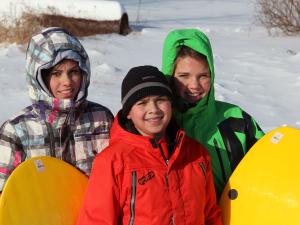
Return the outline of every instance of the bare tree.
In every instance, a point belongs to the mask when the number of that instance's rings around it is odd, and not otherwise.
[[[284,34],[289,35],[295,35],[300,34],[300,0],[257,0],[258,15],[258,19],[267,29],[271,33],[272,28],[279,28]]]

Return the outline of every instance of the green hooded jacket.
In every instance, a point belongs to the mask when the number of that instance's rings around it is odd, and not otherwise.
[[[163,46],[162,71],[167,77],[173,74],[173,68],[177,53],[181,46],[186,46],[206,56],[210,70],[211,78],[211,87],[209,93],[195,105],[184,109],[180,106],[184,105],[184,100],[178,97],[175,102],[179,105],[175,109],[174,115],[179,125],[183,128],[187,135],[205,145],[210,154],[212,163],[214,177],[214,181],[218,198],[219,198],[230,176],[237,165],[246,153],[256,141],[264,135],[264,134],[254,119],[239,107],[225,102],[217,101],[214,94],[214,81],[215,75],[214,70],[213,55],[209,39],[204,33],[196,29],[180,29],[171,31],[166,38]]]

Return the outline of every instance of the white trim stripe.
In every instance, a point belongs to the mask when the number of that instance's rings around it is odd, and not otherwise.
[[[172,93],[172,92],[169,86],[166,85],[160,82],[145,82],[147,83],[143,83],[138,85],[133,88],[126,94],[121,103],[122,103],[123,106],[124,104],[128,99],[131,95],[140,90],[147,87],[162,87],[166,89],[170,92],[171,95]]]

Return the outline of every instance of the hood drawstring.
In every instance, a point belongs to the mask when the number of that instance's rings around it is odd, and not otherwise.
[[[75,121],[84,113],[84,109],[86,105],[87,104],[83,104],[77,108],[77,111],[73,105],[67,114],[66,118],[63,124],[60,129],[60,135],[59,133],[60,143],[60,149],[62,149],[62,159],[72,164],[72,158],[75,154],[74,149],[70,149],[70,141],[74,141],[74,135],[73,135],[75,128]]]

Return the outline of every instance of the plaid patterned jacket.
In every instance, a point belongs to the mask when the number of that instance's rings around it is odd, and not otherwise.
[[[110,110],[99,104],[91,102],[86,100],[90,77],[90,71],[89,58],[83,47],[77,39],[66,31],[59,28],[49,28],[34,36],[29,43],[26,55],[26,63],[27,81],[29,89],[29,94],[32,104],[24,109],[17,115],[5,122],[0,129],[0,191],[2,190],[5,182],[13,170],[23,161],[32,157],[46,155],[55,157],[67,161],[89,176],[95,154],[100,151],[108,145],[109,135],[109,131],[113,120],[113,116]],[[83,74],[81,87],[76,100],[62,99],[55,98],[51,95],[43,82],[41,73],[43,69],[47,69],[52,67],[63,59],[72,59],[78,62]]]

